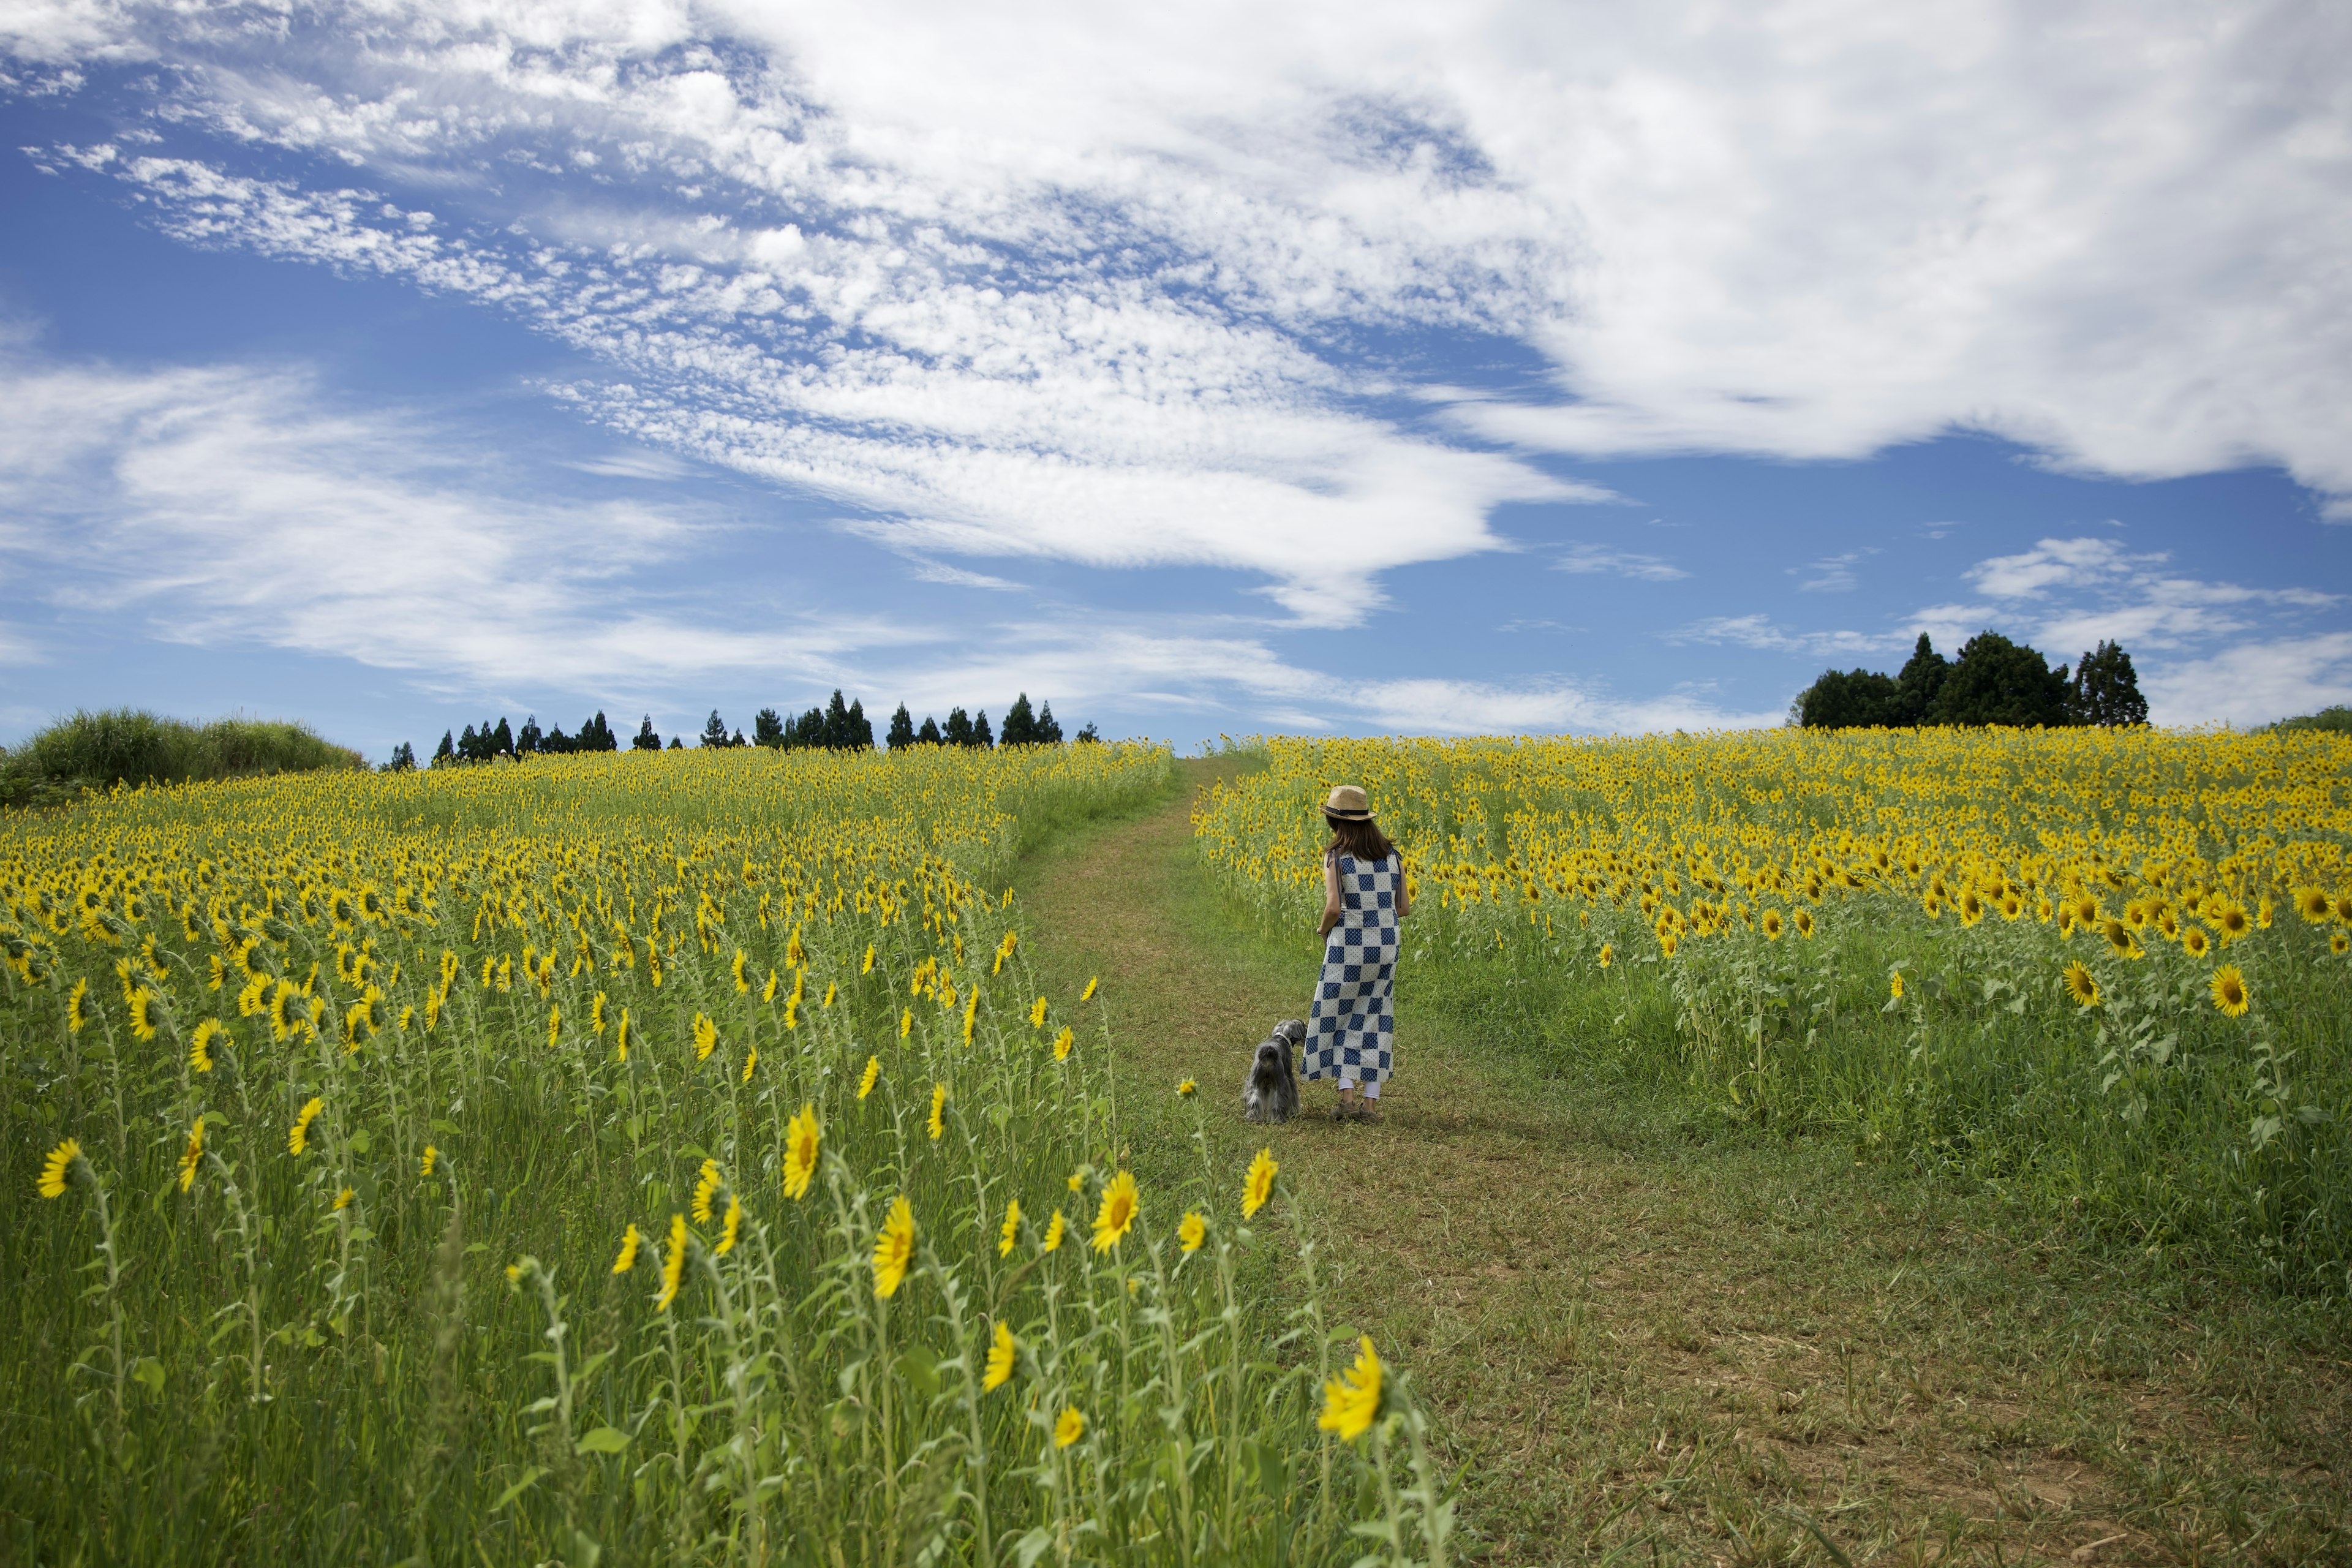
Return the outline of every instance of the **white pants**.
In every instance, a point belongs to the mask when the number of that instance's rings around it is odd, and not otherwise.
[[[1364,1099],[1377,1100],[1380,1097],[1380,1083],[1370,1082],[1361,1086]],[[1356,1089],[1359,1086],[1355,1080],[1344,1078],[1339,1080],[1339,1088],[1342,1093]]]

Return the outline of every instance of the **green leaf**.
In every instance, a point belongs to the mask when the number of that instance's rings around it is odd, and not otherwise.
[[[1031,1568],[1053,1544],[1053,1535],[1045,1526],[1034,1527],[1016,1545],[1015,1558],[1017,1568]]]
[[[459,1126],[453,1121],[440,1117],[431,1120],[430,1126],[435,1132],[447,1136],[457,1136],[460,1131]]]
[[[159,1398],[163,1394],[166,1380],[165,1370],[158,1359],[151,1356],[142,1358],[134,1367],[131,1374],[135,1380],[147,1386],[152,1393]]]
[[[916,1346],[901,1353],[898,1360],[898,1370],[912,1389],[926,1399],[933,1398],[939,1393],[940,1381],[937,1360],[929,1352]]]
[[[530,1467],[519,1480],[504,1491],[495,1501],[490,1511],[494,1513],[503,1509],[548,1473],[542,1467]]]
[[[372,1150],[372,1137],[365,1129],[353,1130],[345,1140],[348,1145],[355,1153],[367,1154]]]
[[[618,1454],[624,1451],[631,1441],[629,1434],[608,1426],[593,1428],[581,1437],[575,1447],[576,1453],[583,1455],[593,1453],[609,1455]]]

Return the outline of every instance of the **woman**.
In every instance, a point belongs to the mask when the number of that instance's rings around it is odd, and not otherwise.
[[[1391,1001],[1394,964],[1399,952],[1398,922],[1411,911],[1401,855],[1375,824],[1361,787],[1342,784],[1331,790],[1322,811],[1334,835],[1323,856],[1326,903],[1318,931],[1328,942],[1319,985],[1311,1011],[1304,1075],[1307,1079],[1338,1079],[1339,1096],[1335,1119],[1377,1121],[1380,1087],[1392,1070],[1393,1021]]]

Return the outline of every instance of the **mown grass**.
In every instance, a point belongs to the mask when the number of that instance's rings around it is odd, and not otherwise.
[[[326,741],[303,722],[229,717],[199,725],[132,708],[78,711],[43,728],[17,747],[0,752],[0,806],[36,807],[68,805],[85,790],[127,785],[166,784],[365,765],[358,752]]]
[[[1349,1322],[1405,1351],[1465,1484],[1465,1522],[1487,1562],[1675,1561],[1735,1563],[2329,1562],[2352,1550],[2352,1391],[2344,1329],[2325,1303],[2217,1279],[2179,1252],[2125,1247],[2071,1214],[2004,1202],[1998,1187],[1944,1167],[1856,1159],[1850,1140],[1727,1117],[1679,1077],[1625,1068],[1624,1030],[1674,1031],[1671,1005],[1582,1007],[1556,992],[1513,988],[1483,961],[1408,963],[1400,977],[1400,1070],[1377,1128],[1312,1119],[1265,1132],[1240,1124],[1235,1100],[1248,1049],[1272,1020],[1302,1012],[1318,953],[1310,928],[1265,931],[1252,909],[1229,905],[1195,858],[1180,801],[1162,816],[1061,840],[1024,864],[1019,879],[1045,974],[1103,972],[1136,1079],[1202,1081],[1214,1137],[1234,1152],[1270,1142],[1300,1194]],[[1171,1105],[1158,1122],[1135,1125],[1139,1163],[1182,1160],[1189,1125]],[[1187,790],[1246,771],[1251,758],[1183,763]]]

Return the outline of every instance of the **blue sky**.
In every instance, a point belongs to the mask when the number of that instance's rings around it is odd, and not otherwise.
[[[2110,636],[2132,650],[2159,721],[2252,723],[2352,698],[2352,114],[2341,91],[2352,24],[2320,5],[1577,7],[1518,6],[850,7],[819,18],[751,5],[337,3],[199,9],[25,0],[0,30],[0,742],[80,705],[299,716],[373,755],[488,714],[688,731],[849,690],[874,710],[1003,709],[1019,689],[1107,732],[1622,731],[1769,723],[1824,666],[1895,668],[1922,628],[1946,648],[1990,626],[2066,660]]]

